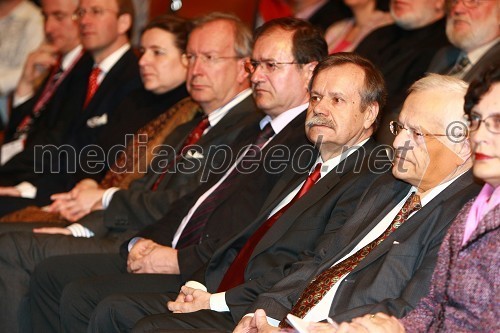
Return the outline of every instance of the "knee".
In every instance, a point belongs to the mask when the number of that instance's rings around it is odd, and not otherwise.
[[[134,325],[131,331],[131,333],[152,333],[158,330],[158,328],[153,321],[151,316],[140,319],[135,325]]]
[[[129,324],[124,306],[127,302],[127,298],[125,296],[117,295],[113,295],[107,297],[97,304],[91,316],[89,326],[89,332],[118,332],[129,331],[131,327],[126,328]]]

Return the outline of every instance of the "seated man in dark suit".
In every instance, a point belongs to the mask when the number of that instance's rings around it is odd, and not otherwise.
[[[370,59],[382,72],[387,83],[388,101],[383,113],[382,122],[376,136],[379,141],[388,144],[392,143],[392,136],[389,130],[389,122],[396,119],[411,84],[423,76],[437,51],[444,46],[449,45],[445,32],[445,0],[413,0],[409,1],[390,0],[390,12],[396,23],[378,29],[369,34],[356,48],[355,52]]]
[[[254,318],[244,317],[235,331],[239,333],[252,328],[264,332],[271,328],[265,317],[266,312],[274,320],[273,325],[287,326],[285,320],[288,312],[307,321],[322,321],[329,317],[336,321],[345,321],[363,314],[381,312],[400,317],[409,312],[427,292],[440,245],[447,229],[465,202],[478,193],[480,186],[474,183],[471,172],[470,144],[466,136],[467,128],[462,120],[464,99],[467,85],[459,79],[432,74],[413,84],[397,122],[392,123],[392,130],[395,135],[394,145],[396,149],[392,176],[382,177],[365,192],[358,208],[342,229],[324,235],[313,252],[294,264],[287,277],[278,282],[269,292],[260,294],[250,311],[261,309]],[[461,123],[464,127],[452,127]]]
[[[118,252],[119,245],[144,226],[153,223],[166,212],[174,200],[197,189],[202,181],[210,182],[217,178],[230,161],[222,153],[211,158],[219,146],[227,150],[230,144],[238,143],[240,135],[254,136],[257,121],[260,117],[252,97],[244,64],[250,54],[251,34],[238,18],[224,14],[205,16],[199,20],[188,38],[188,54],[184,57],[187,67],[187,86],[192,98],[202,106],[206,117],[199,116],[176,129],[158,149],[170,148],[179,153],[166,156],[171,163],[165,163],[165,157],[159,154],[143,179],[134,181],[128,190],[120,190],[107,195],[107,201],[111,200],[108,216],[101,211],[91,214],[72,227],[73,234],[67,236],[69,229],[61,228],[55,232],[66,234],[53,235],[35,234],[29,232],[0,234],[1,261],[11,268],[3,270],[0,274],[1,285],[8,287],[0,292],[5,296],[0,304],[0,331],[15,331],[15,316],[27,291],[31,274],[36,264],[47,257],[72,253],[101,253]],[[207,128],[202,129],[200,124]]]
[[[500,33],[499,28],[500,8],[497,2],[493,1],[473,1],[453,0],[450,5],[447,17],[446,32],[448,38],[453,46],[444,48],[437,53],[427,71],[438,73],[452,75],[469,82],[480,77],[483,72],[490,67],[500,67]]]
[[[141,87],[137,58],[131,49],[127,35],[133,23],[133,6],[130,0],[93,2],[92,11],[87,1],[83,0],[74,15],[78,20],[82,44],[91,56],[80,76],[72,78],[57,112],[64,120],[57,119],[57,126],[50,129],[47,135],[38,136],[20,153],[15,156],[0,168],[0,184],[5,186],[0,188],[0,215],[33,204],[43,205],[49,203],[51,194],[70,189],[79,179],[90,177],[100,179],[107,168],[106,153],[114,144],[124,144],[124,134],[121,128],[112,125],[120,112],[116,107],[131,92]],[[22,183],[20,190],[16,186]]]
[[[287,171],[270,194],[260,213],[240,232],[223,242],[207,248],[206,241],[194,248],[179,249],[176,259],[158,261],[158,268],[178,261],[178,268],[169,272],[182,275],[125,274],[125,264],[121,267],[122,275],[110,275],[117,267],[110,267],[110,260],[102,260],[103,271],[95,267],[96,256],[63,257],[42,263],[37,269],[37,275],[33,277],[33,316],[38,320],[42,317],[57,320],[50,315],[56,302],[44,305],[45,294],[61,295],[61,309],[71,299],[72,306],[60,314],[66,330],[81,326],[84,331],[92,309],[103,297],[121,292],[155,292],[153,304],[146,310],[149,314],[165,312],[164,300],[174,298],[183,282],[193,279],[205,283],[211,292],[220,291],[221,307],[230,306],[236,319],[243,313],[254,297],[283,277],[291,264],[296,261],[301,251],[311,249],[317,239],[324,231],[325,224],[333,214],[337,217],[338,228],[351,213],[361,193],[376,177],[376,173],[384,170],[375,168],[376,153],[385,152],[384,146],[378,149],[370,138],[377,120],[379,105],[383,105],[384,92],[382,75],[366,60],[351,54],[338,54],[320,63],[314,73],[311,101],[306,120],[308,139],[317,144],[320,153],[309,176],[297,178],[293,169]],[[296,75],[299,64],[291,63],[292,35],[288,30],[271,21],[258,31],[252,58],[251,68],[257,103],[274,114],[280,104],[294,96],[290,91],[291,74]],[[143,314],[140,309],[128,315],[128,319],[120,328],[110,323],[104,330],[128,331]],[[233,200],[220,207],[234,212],[226,217],[234,223],[241,218],[237,208],[247,204]],[[105,300],[95,312],[100,314],[95,325],[106,315],[108,305],[117,310],[114,297]],[[57,272],[46,275],[56,265],[63,267],[70,259],[76,264],[71,266],[71,277]],[[135,265],[133,247],[128,258],[128,271],[150,273],[154,272]],[[228,311],[219,317],[221,327],[234,327],[235,320]],[[107,275],[73,282],[62,290],[67,282],[96,273]],[[151,251],[152,260],[166,244],[165,240]],[[54,281],[54,290],[45,289],[47,279]],[[161,233],[150,233],[150,238],[160,240]],[[277,62],[274,69],[268,65],[266,58]],[[275,94],[281,92],[289,97],[283,101]],[[201,315],[218,316],[216,312],[207,311]],[[269,91],[275,91],[274,99],[269,95]],[[297,92],[305,86],[296,85]],[[280,63],[288,63],[287,66],[277,67]],[[212,223],[223,223],[216,220]]]

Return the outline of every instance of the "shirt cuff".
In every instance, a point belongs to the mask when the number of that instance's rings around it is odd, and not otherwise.
[[[189,287],[190,288],[201,290],[207,292],[207,288],[202,283],[192,280],[185,282],[185,286]]]
[[[37,189],[37,188],[30,183],[28,182],[22,182],[14,187],[20,192],[20,197],[25,198],[34,199],[36,197]]]
[[[121,189],[116,187],[111,187],[104,192],[102,197],[102,201],[101,201],[103,209],[106,209],[109,205],[110,201],[111,201],[114,194],[115,193]]]
[[[127,248],[128,250],[129,253],[133,247],[138,241],[142,239],[142,237],[135,237],[133,238],[129,241]]]
[[[14,108],[22,104],[34,96],[31,94],[23,96],[18,96],[14,94],[12,101],[12,105]]]
[[[89,229],[78,223],[74,223],[66,227],[66,229],[70,230],[70,231],[74,237],[77,237],[90,238],[94,236],[94,233]]]
[[[214,311],[221,312],[229,312],[230,310],[226,302],[225,297],[226,292],[219,292],[221,293],[216,293],[211,295],[210,298],[210,309]]]

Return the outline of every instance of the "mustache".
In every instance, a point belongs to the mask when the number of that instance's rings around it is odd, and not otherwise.
[[[309,128],[313,127],[314,126],[324,126],[328,127],[332,129],[335,129],[336,126],[332,120],[321,116],[314,116],[306,122],[306,127]]]

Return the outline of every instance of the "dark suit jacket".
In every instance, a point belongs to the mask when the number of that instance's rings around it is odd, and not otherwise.
[[[205,228],[203,232],[204,236],[201,244],[197,246],[192,246],[179,250],[179,264],[183,272],[189,276],[206,262],[206,258],[198,256],[209,249],[215,249],[224,241],[240,231],[250,223],[260,210],[268,194],[281,177],[283,168],[291,167],[296,160],[299,164],[303,163],[301,169],[298,165],[296,169],[298,173],[306,173],[311,162],[316,156],[313,148],[308,141],[304,133],[305,111],[294,119],[274,137],[262,151],[263,158],[259,164],[257,169],[250,173],[240,174],[232,178],[229,186],[217,200],[217,206],[210,214]],[[206,183],[195,191],[172,204],[170,209],[160,221],[140,231],[137,236],[151,239],[164,245],[171,246],[172,240],[180,223],[201,195],[211,188],[214,183]],[[290,152],[288,157],[283,158],[287,162],[281,163],[281,167],[276,168],[275,161],[271,153],[280,147]],[[249,144],[255,142],[256,132],[252,137],[247,139],[245,143]],[[312,153],[301,156],[294,152],[308,151]],[[196,247],[204,247],[203,251],[197,252]],[[294,162],[289,162],[292,158]],[[233,218],[238,215],[238,219]]]
[[[245,283],[226,292],[226,299],[235,323],[245,314],[246,310],[259,294],[266,291],[286,276],[292,264],[297,261],[300,253],[314,249],[317,240],[323,233],[339,229],[353,213],[361,194],[377,177],[377,173],[390,170],[388,159],[380,160],[385,149],[376,145],[374,141],[370,140],[356,152],[349,156],[311,188],[306,194],[287,210],[267,232],[257,245],[250,258],[245,271]],[[272,210],[294,189],[303,181],[306,176],[297,177],[292,171],[283,176],[270,194],[257,218],[247,225],[245,229],[214,251],[208,251],[202,255],[198,253],[204,250],[203,246],[198,247],[197,256],[190,256],[179,262],[183,276],[190,270],[185,268],[194,263],[193,258],[202,257],[211,258],[202,271],[204,276],[199,278],[195,273],[194,278],[205,283],[209,292],[216,292],[225,273],[243,245],[262,223],[266,221]],[[385,166],[378,165],[375,161],[377,157]],[[325,229],[329,220],[335,221]]]
[[[463,205],[479,191],[480,185],[474,184],[470,171],[457,179],[447,188],[413,215],[365,258],[340,284],[330,310],[330,317],[337,321],[345,321],[367,313],[384,312],[401,317],[414,307],[427,292],[436,260],[439,247],[447,229]],[[269,316],[281,320],[289,311],[311,279],[329,267],[352,250],[367,233],[408,193],[410,186],[385,174],[365,192],[356,211],[343,228],[326,232],[319,241],[313,253],[294,265],[291,269],[292,273],[278,283],[267,293],[261,294],[256,302],[251,306],[250,311],[263,307]]]
[[[463,78],[465,81],[470,82],[475,79],[478,79],[485,70],[491,67],[500,67],[500,42],[498,42],[489,49],[466,73]],[[449,46],[441,49],[436,55],[432,61],[428,69],[428,72],[443,74],[447,74],[456,63],[458,58],[461,53],[460,49],[453,46]]]
[[[99,163],[97,168],[93,168],[89,162],[96,158],[83,153],[82,148],[92,145],[100,146],[103,154],[98,154],[98,159],[107,157],[103,148],[124,143],[124,133],[116,128],[112,131],[108,131],[108,125],[114,122],[113,118],[119,114],[118,106],[133,90],[142,89],[137,59],[132,50],[128,50],[118,61],[107,74],[87,107],[82,111],[82,107],[86,93],[88,79],[80,78],[84,85],[83,89],[80,85],[78,90],[72,90],[70,95],[66,96],[64,111],[69,110],[74,113],[70,124],[60,130],[64,133],[59,142],[48,141],[44,142],[39,142],[35,144],[58,146],[62,144],[69,148],[69,156],[55,152],[50,158],[39,150],[25,149],[18,158],[23,161],[21,170],[19,160],[14,158],[5,165],[3,169],[9,177],[13,185],[25,180],[30,182],[37,187],[37,200],[46,200],[51,194],[68,190],[72,188],[78,180],[89,177],[98,180],[103,176],[109,164],[105,163]],[[88,123],[90,119],[103,116],[107,115],[107,124],[93,126]],[[43,172],[34,172],[33,156],[35,158],[36,164]],[[91,65],[87,70],[87,78],[92,67]],[[54,168],[60,172],[53,172]]]
[[[161,173],[162,168],[153,160],[150,168],[145,176],[131,183],[128,190],[121,190],[115,193],[107,209],[103,211],[92,213],[78,221],[98,235],[102,235],[112,230],[139,230],[144,227],[155,222],[165,215],[174,201],[196,189],[203,181],[212,182],[222,175],[216,170],[222,170],[228,167],[234,157],[215,153],[218,151],[231,149],[238,146],[237,137],[245,129],[251,127],[252,131],[258,120],[261,116],[256,107],[253,98],[249,96],[231,110],[197,142],[196,149],[204,158],[186,157],[177,163],[174,172],[168,172],[160,183],[157,191],[151,190],[156,181]],[[199,122],[202,117],[196,117],[191,121],[180,126],[167,137],[163,148],[168,147],[165,151],[170,152],[169,158],[173,156],[175,151],[179,150],[188,134]]]
[[[397,118],[401,105],[406,97],[408,88],[417,80],[423,77],[432,59],[439,49],[449,44],[445,31],[445,18],[422,28],[411,30],[405,30],[394,24],[382,27],[369,34],[356,48],[355,52],[371,60],[382,73],[385,79],[388,93],[387,103],[383,111],[382,120],[376,137],[379,142],[391,144],[394,138],[389,130],[389,122]]]

